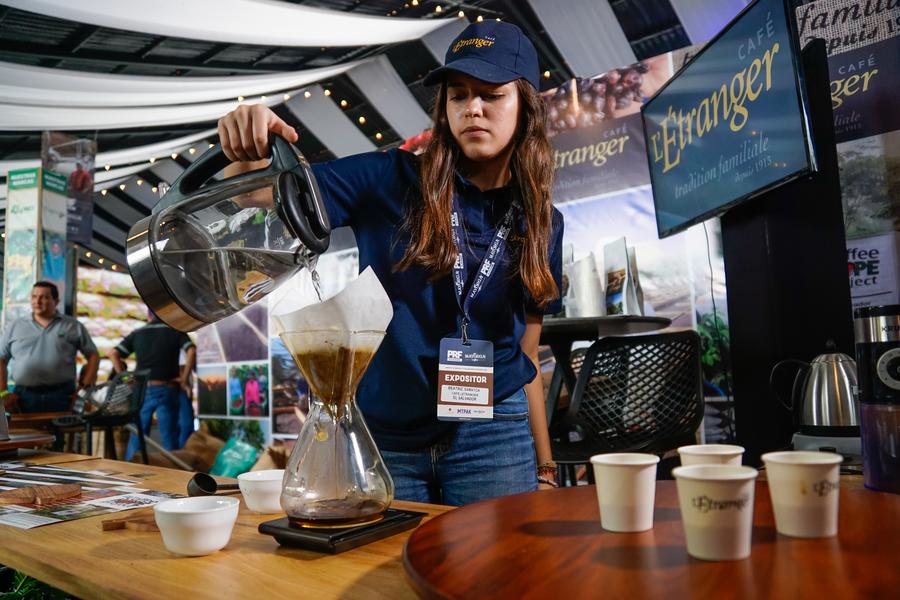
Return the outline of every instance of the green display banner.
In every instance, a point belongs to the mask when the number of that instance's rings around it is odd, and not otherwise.
[[[67,192],[67,182],[66,177],[60,174],[45,170],[42,175],[42,179],[44,188],[55,192],[65,196]]]
[[[35,168],[31,169],[25,169],[9,171],[8,176],[8,185],[10,190],[33,188],[38,187],[38,177],[39,169]]]

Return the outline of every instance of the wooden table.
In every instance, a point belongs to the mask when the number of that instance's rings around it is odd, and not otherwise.
[[[96,460],[96,457],[92,456],[78,454],[54,452],[46,450],[42,450],[20,449],[15,457],[8,457],[3,459],[10,462],[19,461],[42,465],[57,465],[82,461]]]
[[[278,546],[272,537],[258,534],[258,524],[279,516],[251,514],[243,503],[229,545],[224,549],[206,557],[180,558],[165,550],[160,534],[125,530],[102,532],[100,523],[107,515],[50,525],[27,531],[0,525],[0,562],[81,598],[207,598],[219,600],[235,598],[380,598],[391,599],[414,598],[415,594],[405,580],[400,558],[403,545],[409,535],[409,531],[338,555],[329,555]],[[81,470],[108,469],[124,474],[151,473],[139,486],[164,491],[184,493],[191,473],[138,464],[99,459],[70,462],[67,467]],[[448,511],[449,507],[396,501],[393,506],[426,512],[433,516]]]
[[[9,425],[10,429],[33,429],[50,430],[54,419],[61,417],[74,415],[72,411],[64,411],[62,412],[47,412],[25,413],[12,413],[9,418]]]
[[[38,448],[46,446],[49,447],[55,442],[55,436],[36,430],[16,430],[9,432],[8,436],[4,439],[0,439],[0,456],[4,460],[15,460],[20,449]]]
[[[668,327],[671,323],[670,319],[662,317],[623,315],[608,316],[572,318],[547,318],[543,320],[540,339],[540,344],[549,345],[553,353],[556,363],[547,398],[548,424],[552,419],[563,385],[571,398],[575,386],[576,376],[571,365],[571,346],[576,341],[593,341],[601,337],[628,335],[651,332]]]
[[[757,482],[751,558],[728,562],[705,562],[687,556],[674,480],[658,482],[654,528],[648,532],[629,534],[606,532],[601,527],[594,485],[509,496],[456,509],[429,521],[412,534],[402,556],[410,581],[423,598],[551,598],[565,600],[583,598],[783,598],[787,599],[896,598],[900,585],[900,496],[867,490],[857,482],[841,482],[839,533],[835,538],[804,540],[777,535],[766,483]]]

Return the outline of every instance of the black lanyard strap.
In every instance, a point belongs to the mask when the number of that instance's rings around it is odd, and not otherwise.
[[[468,344],[467,326],[470,321],[470,307],[475,298],[479,295],[494,272],[497,264],[502,258],[506,248],[506,241],[512,229],[514,217],[514,207],[510,206],[497,229],[489,246],[480,264],[476,275],[468,292],[464,291],[467,278],[467,267],[462,244],[462,218],[457,198],[454,194],[453,201],[453,211],[450,217],[452,232],[457,251],[457,256],[453,268],[453,278],[457,301],[463,318],[461,328],[462,342]]]

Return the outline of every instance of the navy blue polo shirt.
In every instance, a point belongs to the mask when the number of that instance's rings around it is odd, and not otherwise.
[[[430,283],[428,271],[417,266],[398,273],[393,271],[411,241],[404,223],[408,208],[421,205],[416,156],[401,150],[361,154],[312,166],[333,227],[351,226],[359,248],[359,271],[371,266],[392,301],[394,315],[384,340],[358,389],[357,400],[379,448],[394,451],[409,451],[427,448],[452,432],[455,424],[436,420],[436,410],[439,343],[443,337],[459,337],[461,317],[450,274]],[[471,323],[468,330],[470,337],[494,342],[494,389],[495,405],[515,393],[536,376],[535,366],[520,348],[526,313],[551,314],[560,311],[561,300],[557,299],[542,309],[530,298],[520,278],[511,276],[509,248],[486,286],[470,307]],[[476,271],[487,248],[513,197],[509,186],[483,191],[457,174],[455,185],[466,234],[464,251],[470,276]],[[561,212],[553,208],[552,234],[548,249],[551,269],[559,290],[561,285],[562,239],[563,225]]]

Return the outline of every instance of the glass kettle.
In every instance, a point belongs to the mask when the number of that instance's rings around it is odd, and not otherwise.
[[[314,268],[317,256],[328,249],[330,226],[320,192],[307,161],[293,146],[280,137],[271,136],[271,163],[264,168],[221,180],[213,177],[230,163],[219,145],[204,154],[177,179],[149,216],[136,223],[130,230],[126,245],[127,263],[137,290],[147,304],[163,321],[180,330],[190,331],[225,318],[262,298],[304,267]]]

